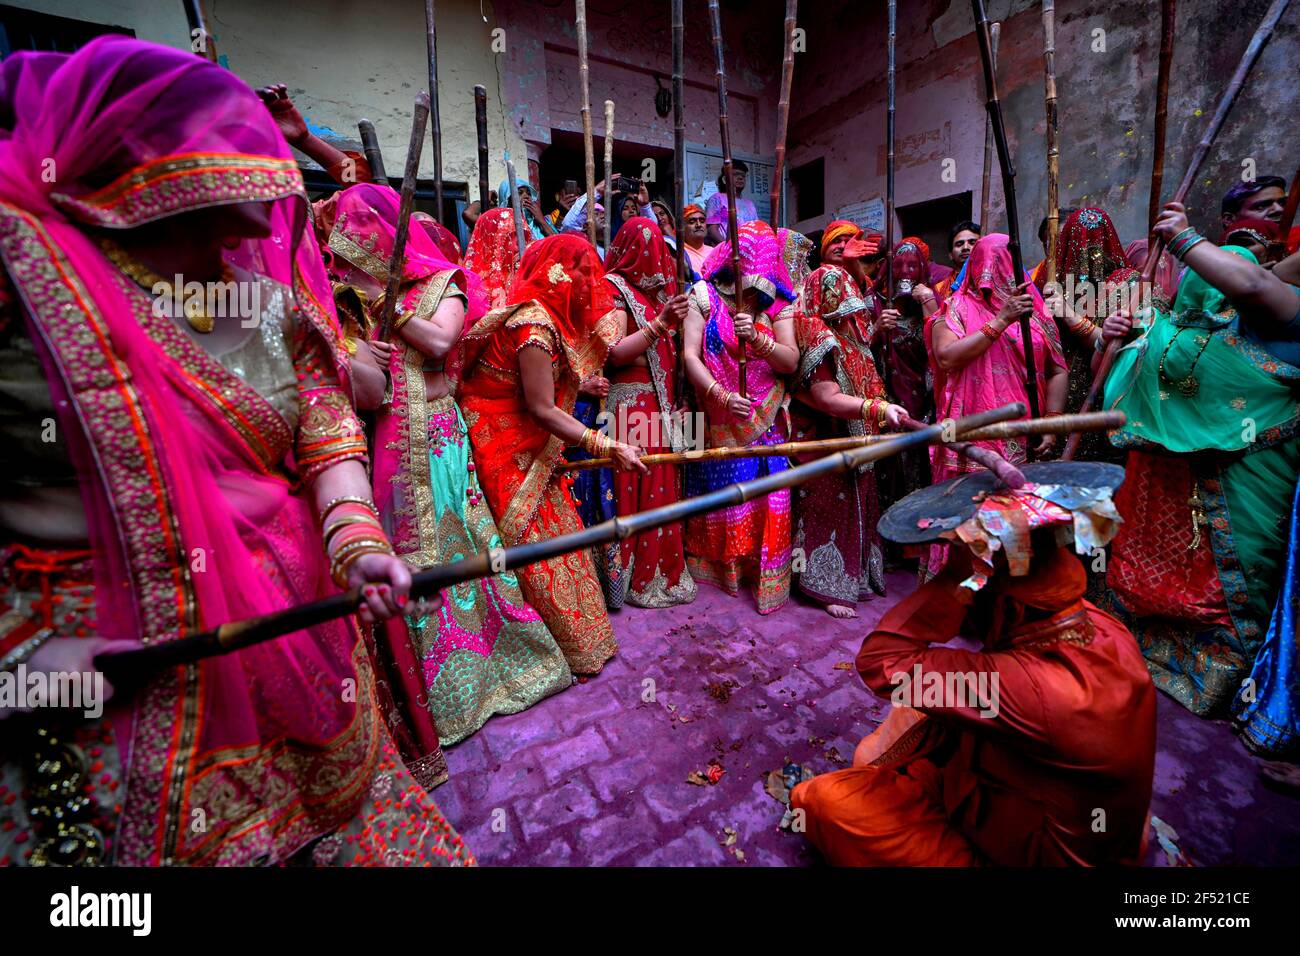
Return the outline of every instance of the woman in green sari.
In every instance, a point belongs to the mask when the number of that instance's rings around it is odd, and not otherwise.
[[[1125,522],[1114,543],[1106,578],[1118,611],[1139,640],[1156,685],[1197,715],[1222,713],[1249,674],[1276,600],[1287,544],[1289,508],[1300,466],[1300,323],[1296,290],[1259,269],[1253,256],[1241,247],[1214,248],[1187,226],[1181,205],[1169,204],[1157,228],[1169,234],[1171,251],[1188,265],[1170,313],[1149,312],[1151,319],[1120,352],[1105,389],[1105,407],[1125,412],[1128,423],[1110,437],[1115,446],[1128,450],[1128,476],[1115,502]],[[1122,316],[1108,320],[1108,334],[1129,321]]]

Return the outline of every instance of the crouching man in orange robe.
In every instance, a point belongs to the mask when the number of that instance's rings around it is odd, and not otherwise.
[[[1086,553],[1114,532],[1108,488],[1101,488],[1102,505],[1086,517],[1023,490],[972,504],[969,480],[959,496],[974,515],[947,539],[958,539],[942,572],[891,609],[864,642],[855,666],[869,689],[895,702],[889,718],[858,747],[852,767],[804,781],[791,793],[791,808],[804,811],[807,836],[834,865],[1090,865],[1142,861],[1154,768],[1156,695],[1139,649],[1127,628],[1083,599],[1087,577],[1078,557],[1056,543],[1054,524],[1081,532],[1077,549]],[[1052,476],[1065,462],[1025,466],[1032,488],[1064,500]],[[983,651],[938,646],[961,633],[983,636]],[[1119,466],[1070,463],[1075,468],[1111,469],[1111,488],[1123,478]],[[941,495],[950,482],[909,495],[894,511],[920,495]],[[889,539],[891,516],[887,514],[879,529]],[[909,517],[915,544],[917,520],[915,506]]]

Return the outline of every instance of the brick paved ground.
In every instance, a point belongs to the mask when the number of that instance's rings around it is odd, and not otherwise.
[[[493,718],[479,733],[447,751],[452,777],[434,795],[483,865],[808,865],[820,862],[817,853],[800,837],[777,830],[782,808],[763,792],[763,776],[789,757],[821,773],[847,765],[859,740],[882,718],[887,706],[865,691],[854,671],[835,668],[852,661],[864,635],[889,605],[878,598],[858,621],[836,622],[819,609],[796,603],[769,617],[758,616],[750,602],[701,585],[698,602],[669,612],[626,608],[613,616],[621,651],[602,673],[517,715]],[[1300,800],[1264,788],[1255,765],[1224,723],[1198,720],[1161,695],[1154,814],[1173,830],[1172,844],[1195,864],[1271,864],[1300,862]],[[691,771],[706,771],[712,758],[726,769],[717,785],[697,786],[686,782]],[[1168,856],[1153,833],[1148,862],[1167,866]],[[903,594],[912,585],[907,574],[891,575],[891,594]],[[733,851],[723,847],[728,826],[737,833]]]

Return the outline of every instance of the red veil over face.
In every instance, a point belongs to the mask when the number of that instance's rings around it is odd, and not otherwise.
[[[574,235],[554,235],[534,243],[526,250],[510,290],[508,300],[511,305],[535,300],[547,310],[555,324],[571,368],[579,381],[602,369],[610,341],[601,348],[592,348],[592,341],[601,319],[614,308],[612,292],[603,280],[605,270],[595,249],[582,237]]]
[[[483,282],[493,308],[504,306],[520,259],[513,213],[510,208],[498,208],[483,212],[476,222],[464,258],[464,267],[479,276]],[[525,229],[525,244],[532,242]]]
[[[645,304],[653,304],[660,307],[678,293],[674,258],[665,241],[658,225],[647,218],[638,216],[627,221],[612,242],[605,261],[605,272],[621,275],[638,292],[645,297]]]
[[[0,251],[62,418],[62,434],[78,468],[96,575],[96,618],[100,636],[149,643],[174,640],[188,630],[268,613],[331,592],[314,513],[293,487],[283,449],[291,446],[291,429],[267,402],[164,321],[161,326],[118,284],[118,274],[89,231],[124,230],[179,214],[254,202],[269,236],[244,242],[227,258],[290,287],[304,334],[317,335],[344,375],[329,287],[315,243],[305,229],[308,202],[292,154],[255,94],[233,74],[189,53],[117,36],[97,38],[74,54],[17,53],[0,65]],[[344,680],[366,678],[358,636],[350,624],[323,626],[157,676],[142,693],[111,708],[126,771],[115,857],[122,864],[277,860],[350,818],[374,770],[380,744],[368,689],[361,685],[352,703],[337,693]],[[191,809],[202,807],[209,823],[202,833],[188,826]],[[213,563],[206,574],[195,570],[195,554]]]
[[[1063,283],[1072,274],[1076,283],[1091,282],[1098,291],[1106,277],[1114,271],[1130,264],[1110,217],[1104,211],[1095,208],[1080,208],[1070,214],[1061,228],[1058,240],[1056,269],[1058,281]]]

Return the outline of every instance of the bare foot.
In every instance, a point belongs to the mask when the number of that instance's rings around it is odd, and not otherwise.
[[[1291,763],[1276,761],[1262,761],[1261,766],[1262,775],[1268,780],[1293,793],[1300,793],[1300,766]]]
[[[857,612],[855,608],[850,606],[832,604],[826,606],[827,612],[833,617],[840,619],[849,619],[857,617]]]

